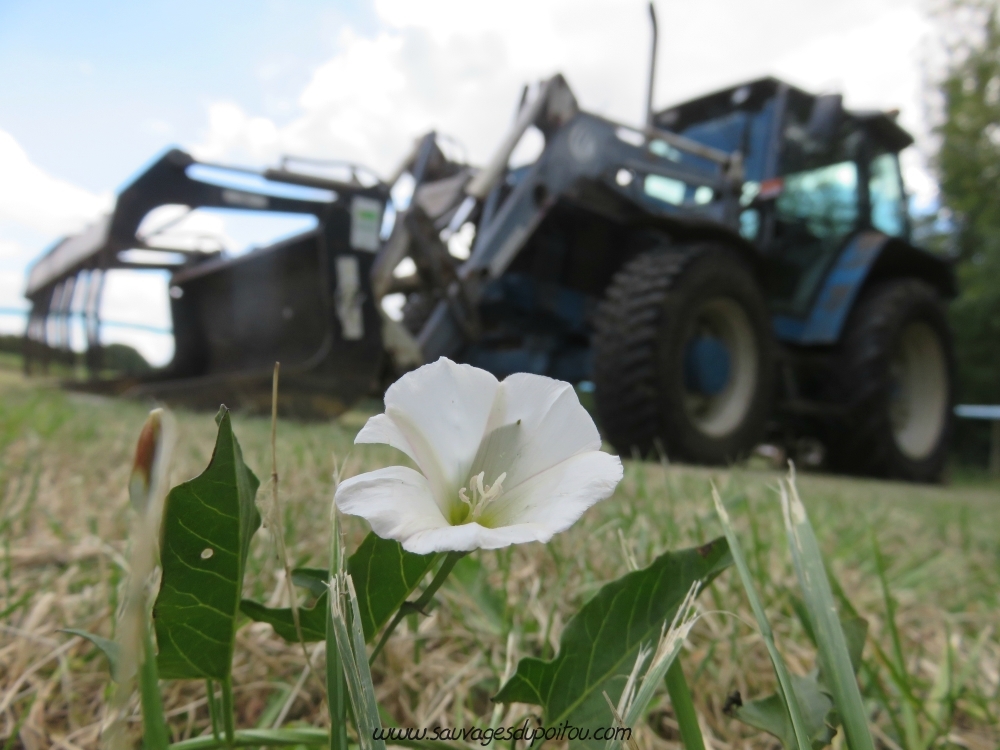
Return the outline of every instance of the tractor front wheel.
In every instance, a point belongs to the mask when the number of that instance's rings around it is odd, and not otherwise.
[[[611,281],[596,322],[594,375],[598,413],[607,439],[625,455],[634,450],[646,456],[659,446],[672,458],[714,464],[732,462],[747,454],[762,438],[771,407],[773,384],[773,346],[766,307],[752,272],[736,252],[724,246],[707,243],[674,249],[670,247],[645,253],[628,262]]]

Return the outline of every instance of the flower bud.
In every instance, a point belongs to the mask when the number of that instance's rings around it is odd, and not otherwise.
[[[158,457],[163,445],[163,409],[158,408],[151,411],[140,433],[136,448],[132,471],[129,483],[129,489],[130,499],[134,509],[140,513],[144,512],[149,502],[153,475]]]

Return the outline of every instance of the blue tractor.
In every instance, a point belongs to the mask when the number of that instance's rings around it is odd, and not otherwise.
[[[949,262],[914,246],[897,154],[913,142],[890,113],[846,111],[839,96],[814,96],[773,78],[756,80],[648,114],[643,126],[630,126],[582,110],[562,75],[525,89],[514,125],[488,164],[476,169],[449,155],[448,143],[430,132],[385,182],[351,170],[334,179],[313,161],[258,173],[200,164],[182,151],[169,151],[120,193],[113,213],[82,234],[59,242],[33,268],[27,289],[33,305],[27,336],[29,363],[68,345],[68,322],[83,298],[92,388],[149,395],[195,405],[267,408],[273,361],[283,361],[282,408],[291,413],[334,414],[408,369],[444,356],[483,367],[500,377],[517,371],[545,374],[591,388],[604,436],[621,452],[716,464],[739,460],[763,441],[822,444],[829,467],[848,472],[929,482],[941,477],[952,426],[954,360],[944,304],[957,291]],[[166,251],[156,267],[168,268],[176,354],[170,366],[142,377],[102,381],[99,303],[104,271],[134,266],[133,249]],[[235,258],[212,248],[173,247],[142,231],[145,216],[161,205],[302,213],[316,218],[315,229]],[[539,147],[522,167],[511,161],[533,142]]]
[[[591,385],[604,435],[619,450],[719,465],[740,458],[765,439],[788,443],[820,441],[830,468],[856,473],[931,482],[942,474],[951,426],[954,362],[944,303],[956,293],[950,264],[914,245],[897,154],[913,142],[891,113],[845,111],[840,96],[814,96],[773,78],[759,79],[652,113],[644,127],[631,127],[581,110],[565,81],[558,75],[525,94],[514,128],[489,165],[476,172],[446,160],[430,134],[404,166],[416,186],[410,205],[397,216],[392,235],[375,260],[372,279],[376,301],[396,292],[407,295],[401,327],[386,321],[386,342],[399,367],[447,355],[503,375],[521,370]],[[540,132],[545,144],[532,164],[510,169],[509,156],[531,128]],[[455,238],[471,239],[468,258]]]

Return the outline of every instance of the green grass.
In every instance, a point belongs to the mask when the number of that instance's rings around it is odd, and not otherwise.
[[[564,623],[602,584],[627,572],[619,531],[641,567],[665,550],[696,544],[721,534],[708,485],[714,479],[729,510],[777,642],[790,671],[803,674],[816,656],[791,600],[797,586],[776,491],[778,474],[755,466],[723,470],[629,462],[619,491],[550,543],[475,554],[486,570],[485,588],[467,589],[450,580],[430,618],[404,621],[372,668],[387,724],[459,726],[491,721],[491,702],[507,663],[508,634],[516,656],[552,656]],[[56,631],[75,626],[110,638],[129,530],[127,487],[134,441],[151,405],[64,393],[45,380],[26,381],[14,369],[0,369],[0,748],[67,740],[71,747],[95,747],[107,689],[106,663],[93,647]],[[1000,485],[966,476],[954,487],[922,486],[801,474],[798,487],[831,571],[853,607],[870,622],[861,678],[864,699],[882,747],[951,744],[992,750],[1000,744],[1000,617]],[[740,616],[709,614],[700,620],[681,659],[708,742],[769,749],[775,742],[723,714],[725,699],[737,689],[746,700],[775,692],[774,673],[737,574],[729,570],[700,599],[702,607]],[[352,445],[354,434],[378,405],[373,403],[329,423],[279,423],[278,458],[290,564],[326,567],[335,459],[346,464],[346,476],[401,460],[391,448]],[[249,624],[238,633],[234,677],[238,727],[253,728],[284,713],[288,724],[327,726],[327,711],[317,680],[302,680],[302,649],[285,645],[264,625]],[[211,414],[179,412],[177,418],[180,441],[172,473],[174,484],[198,474],[208,461],[216,430]],[[211,726],[203,683],[164,683],[167,719],[174,740],[198,735]],[[264,529],[253,542],[245,593],[275,606],[286,597],[273,543]],[[234,425],[248,463],[263,480],[269,475],[269,420],[235,413]],[[676,724],[664,689],[660,690],[637,737],[643,748],[677,746]],[[352,550],[367,531],[357,519],[346,519],[347,545]],[[531,708],[514,705],[500,723],[514,723]],[[895,615],[890,623],[880,578],[884,576]]]

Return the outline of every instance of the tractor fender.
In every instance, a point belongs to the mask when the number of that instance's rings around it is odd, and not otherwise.
[[[799,345],[832,345],[838,341],[848,316],[861,292],[870,285],[893,278],[909,277],[922,279],[934,287],[943,298],[952,299],[957,293],[955,277],[951,263],[905,241],[869,229],[860,233],[848,242],[829,271],[805,319],[782,315],[773,316],[773,327],[777,338],[787,343]]]
[[[688,246],[703,243],[713,243],[724,246],[734,252],[746,265],[761,287],[765,287],[767,269],[760,251],[743,237],[722,224],[679,217],[643,217],[630,223],[635,248],[640,249],[628,254],[623,260],[622,265],[644,249],[653,240],[663,244],[677,247]]]

